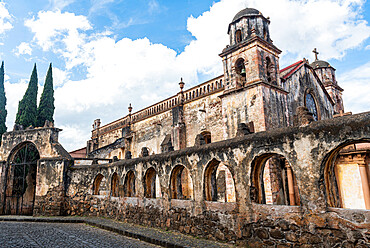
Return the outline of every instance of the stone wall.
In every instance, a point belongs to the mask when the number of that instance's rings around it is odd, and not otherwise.
[[[104,216],[144,225],[161,227],[208,238],[235,242],[241,244],[248,244],[252,247],[262,247],[278,245],[285,247],[298,246],[305,247],[365,247],[370,241],[370,211],[334,208],[330,200],[330,177],[325,177],[326,168],[331,165],[327,162],[335,150],[355,141],[370,141],[370,112],[315,122],[304,127],[284,128],[252,134],[233,139],[152,156],[120,161],[104,165],[74,166],[67,173],[67,185],[65,209],[68,215],[83,215]],[[257,204],[259,186],[255,184],[259,158],[270,154],[282,155],[292,167],[297,184],[300,202],[298,206]],[[236,194],[236,202],[221,202],[205,201],[206,182],[205,172],[209,165],[219,162],[223,164],[232,172]],[[193,200],[171,199],[170,177],[176,165],[183,165],[189,170],[194,189]],[[151,168],[155,169],[159,180],[158,185],[161,197],[153,198],[144,198],[145,193],[144,180],[146,171]],[[125,177],[129,171],[133,171],[135,178],[135,197],[125,197],[122,193],[125,189]],[[93,184],[96,175],[102,175],[106,178],[100,195],[93,195]],[[110,197],[112,176],[115,172],[119,178],[120,197]]]

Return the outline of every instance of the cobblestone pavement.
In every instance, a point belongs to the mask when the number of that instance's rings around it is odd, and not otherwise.
[[[46,247],[50,248],[65,247],[97,247],[102,248],[107,247],[111,248],[122,247],[128,248],[145,247],[152,248],[159,247],[154,245],[120,235],[83,224],[50,223],[15,222],[0,222],[0,247],[8,248],[13,247]]]

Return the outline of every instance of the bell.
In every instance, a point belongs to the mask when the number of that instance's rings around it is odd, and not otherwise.
[[[243,76],[247,75],[246,74],[246,71],[244,67],[243,69],[242,69],[240,74]]]

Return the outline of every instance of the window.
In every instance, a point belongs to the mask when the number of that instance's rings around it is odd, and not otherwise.
[[[312,94],[310,93],[306,93],[305,100],[305,105],[309,111],[309,112],[313,114],[313,117],[316,122],[319,118],[318,117],[318,113],[315,100]]]
[[[237,30],[235,34],[236,43],[238,43],[242,41],[242,34],[241,30]]]

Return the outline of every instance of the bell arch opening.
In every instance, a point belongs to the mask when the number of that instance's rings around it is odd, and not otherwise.
[[[35,145],[30,142],[24,142],[14,148],[9,157],[6,175],[6,179],[4,207],[4,214],[32,215],[34,206],[36,187],[36,183],[37,165],[40,155]]]

